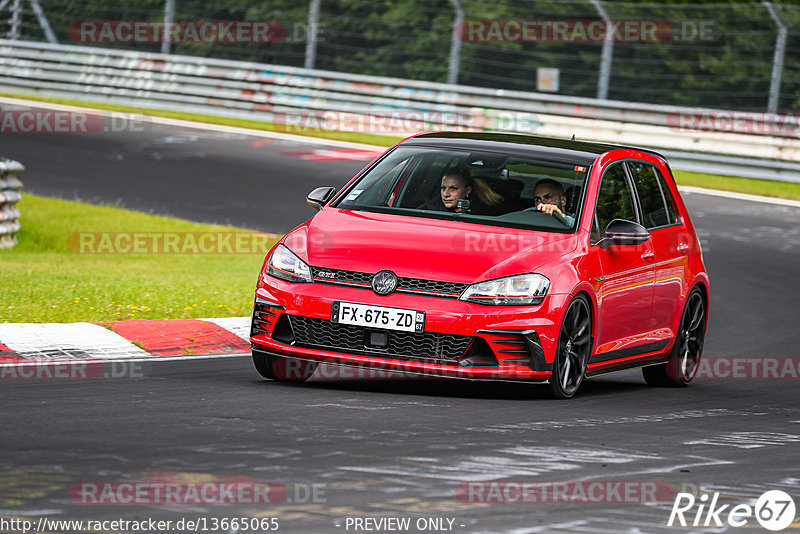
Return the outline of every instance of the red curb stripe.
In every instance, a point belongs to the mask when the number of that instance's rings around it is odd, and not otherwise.
[[[18,361],[25,360],[25,358],[11,350],[10,348],[1,343],[0,344],[0,362],[13,361]]]
[[[177,356],[197,354],[219,354],[245,352],[249,350],[249,344],[238,336],[211,322],[192,319],[178,319],[176,320],[134,320],[99,323],[108,326],[116,333],[136,344],[149,353],[159,356]]]

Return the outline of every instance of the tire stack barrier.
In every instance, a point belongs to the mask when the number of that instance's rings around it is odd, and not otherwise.
[[[18,162],[0,157],[0,249],[10,248],[17,244],[17,232],[21,229],[20,218],[20,212],[17,204],[22,197],[21,191],[23,184],[17,175],[26,169]]]

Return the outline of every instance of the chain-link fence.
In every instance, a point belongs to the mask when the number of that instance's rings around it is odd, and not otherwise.
[[[30,40],[54,39],[58,42],[243,60],[371,75],[376,75],[522,91],[551,91],[555,94],[663,104],[757,110],[795,110],[800,108],[800,6],[787,2],[733,3],[638,3],[591,0],[495,0],[490,3],[479,0],[232,0],[220,3],[197,0],[132,0],[122,3],[105,0],[0,0],[0,36]],[[262,22],[269,29],[261,35],[251,22]],[[163,20],[172,23],[165,44]]]

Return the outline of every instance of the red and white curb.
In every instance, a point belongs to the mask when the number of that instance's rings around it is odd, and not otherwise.
[[[250,317],[233,317],[229,318],[162,320],[138,320],[97,323],[0,323],[0,365],[19,362],[50,360],[56,361],[71,360],[116,360],[244,353],[249,351]]]

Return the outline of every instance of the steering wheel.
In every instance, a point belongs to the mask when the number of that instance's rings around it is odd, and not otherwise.
[[[559,213],[555,212],[552,215],[561,223],[566,226],[571,227],[572,225],[568,222],[564,216]]]
[[[554,217],[559,222],[566,226],[572,226],[565,218],[564,216],[559,213],[554,211],[550,216]],[[543,212],[536,207],[527,208],[522,211],[529,212],[533,212],[540,213],[546,215],[548,215]]]

